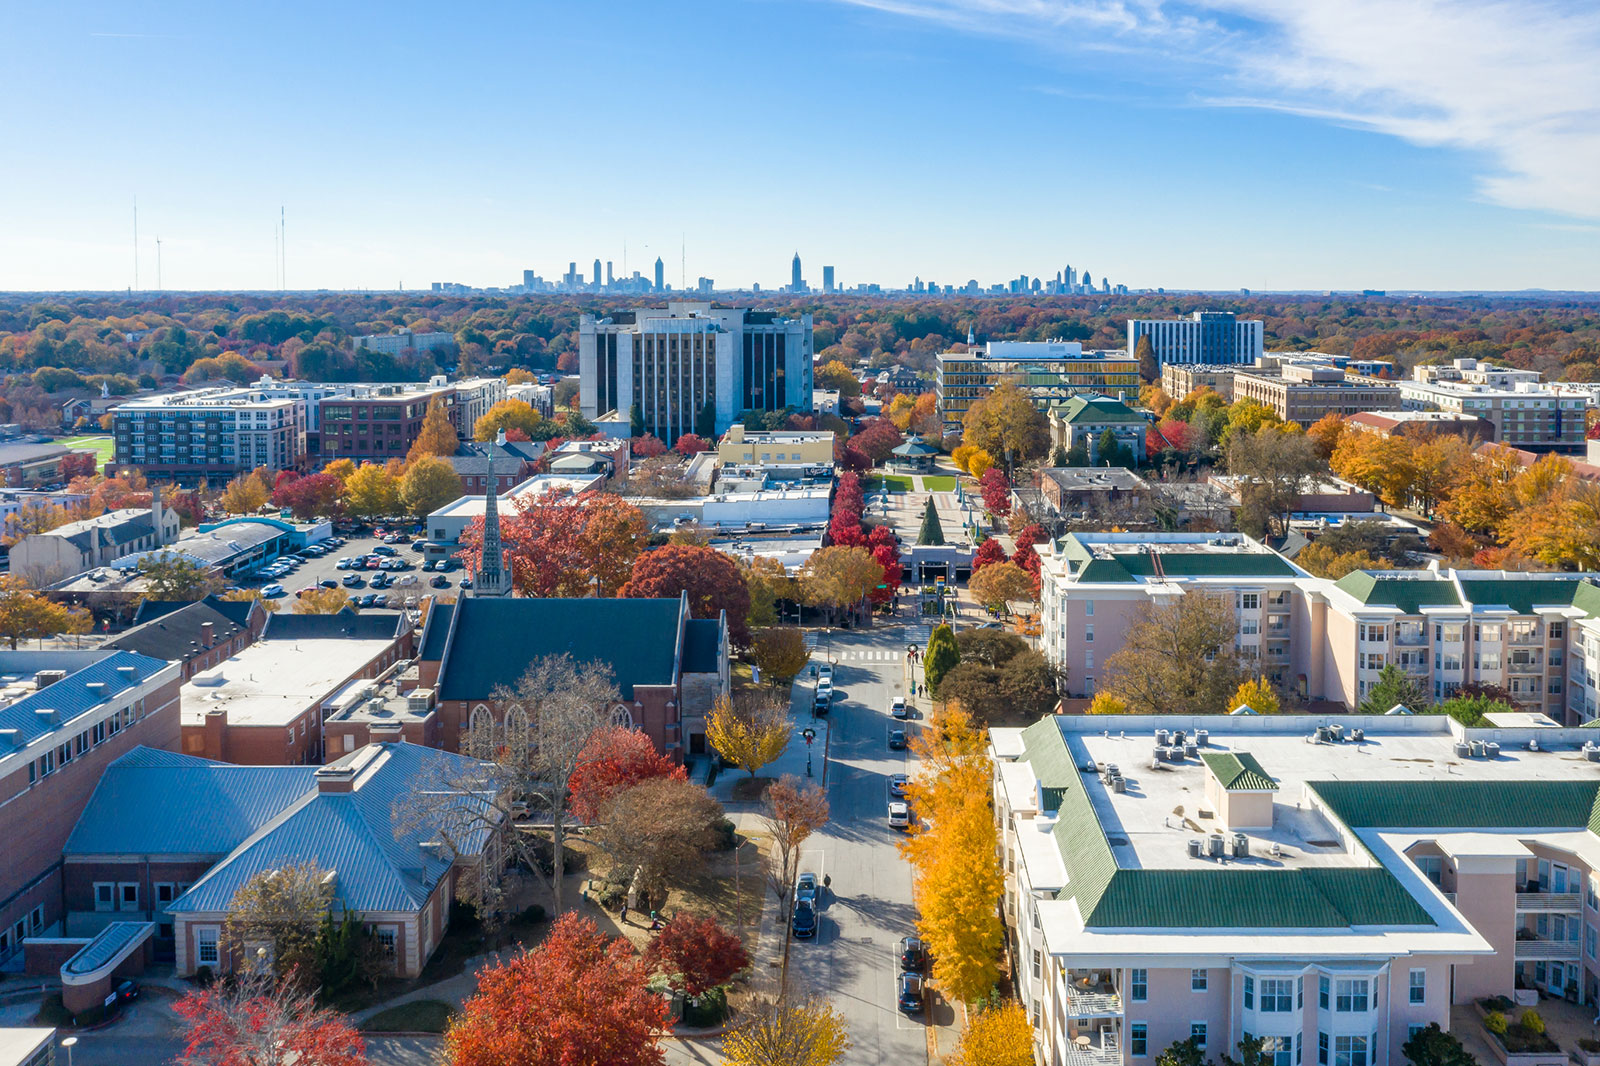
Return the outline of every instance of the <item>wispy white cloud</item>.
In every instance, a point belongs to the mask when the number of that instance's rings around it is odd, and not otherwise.
[[[842,0],[858,6],[936,22],[957,29],[1080,49],[1107,38],[1157,50],[1189,65],[1206,86],[1198,95],[1206,105],[1273,109],[1379,132],[1419,145],[1467,150],[1486,160],[1478,185],[1483,198],[1505,206],[1547,210],[1584,218],[1600,216],[1600,65],[1600,7],[1587,0],[1145,0]]]

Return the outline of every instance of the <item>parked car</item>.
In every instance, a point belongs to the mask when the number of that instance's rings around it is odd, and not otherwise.
[[[904,829],[910,827],[910,807],[905,801],[891,801],[888,805],[888,822],[891,827]]]
[[[818,888],[818,880],[815,874],[810,872],[800,873],[796,883],[796,900],[801,901],[807,901],[815,904]]]
[[[473,582],[470,576],[461,578],[458,586],[462,589],[473,589]]]
[[[378,594],[368,593],[360,598],[360,606],[363,608],[372,608],[377,606],[381,598]]]
[[[900,719],[904,719],[908,717],[909,711],[905,696],[898,696],[893,699],[891,707],[891,713],[894,718]]]
[[[280,584],[274,583],[263,587],[261,591],[263,596],[267,598],[275,598],[285,596],[285,591]]]
[[[124,1004],[138,998],[140,994],[140,987],[134,980],[126,979],[117,984],[115,988],[116,999],[119,1004]]]
[[[905,972],[900,974],[897,982],[898,994],[897,998],[899,1010],[908,1014],[920,1013],[923,1008],[923,979],[920,973]]]
[[[796,903],[792,920],[792,928],[795,938],[809,938],[815,935],[817,923],[815,908],[811,902],[802,900]]]
[[[907,746],[907,740],[905,731],[901,728],[890,731],[888,738],[888,745],[891,750],[905,750]]]
[[[343,580],[343,585],[348,588],[358,588],[365,587],[367,582],[361,575],[352,573],[346,576]]]
[[[418,585],[418,579],[416,575],[410,574],[405,574],[395,583],[403,587],[409,587]]]
[[[819,667],[818,677],[819,685],[825,682],[831,686],[833,678],[834,669],[832,663],[822,663]]]
[[[901,773],[889,776],[888,787],[891,794],[898,797],[902,797],[906,795],[906,789],[908,781],[908,775]]]
[[[319,587],[326,589],[335,589],[339,587],[339,582],[331,579],[324,579],[318,582]]]
[[[385,544],[375,546],[370,554],[382,556],[394,556],[398,554],[397,550],[388,544],[387,539]]]
[[[826,698],[831,699],[834,690],[833,689],[831,678],[821,678],[818,683],[815,692],[817,698],[820,699]]]
[[[831,708],[831,694],[819,694],[815,697],[814,706],[814,714],[818,716],[826,716]]]
[[[926,963],[926,945],[920,938],[909,936],[899,939],[898,948],[899,965],[902,972],[922,973],[925,969]]]
[[[430,587],[440,589],[452,587],[449,579],[441,575],[433,577],[429,582]]]
[[[352,558],[348,557],[341,557],[336,564],[336,569],[341,570],[347,570],[351,569],[353,562]]]

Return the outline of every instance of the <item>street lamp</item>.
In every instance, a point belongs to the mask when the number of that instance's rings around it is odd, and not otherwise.
[[[72,1049],[78,1042],[78,1036],[68,1036],[61,1041],[60,1046],[67,1049],[67,1056],[68,1066],[72,1066],[72,1060],[73,1054]]]

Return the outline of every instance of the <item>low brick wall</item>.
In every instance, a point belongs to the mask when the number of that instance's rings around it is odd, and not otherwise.
[[[62,965],[90,942],[90,938],[32,938],[24,941],[24,972],[32,976],[58,977]]]

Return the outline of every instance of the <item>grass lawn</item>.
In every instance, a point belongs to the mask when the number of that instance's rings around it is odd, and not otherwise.
[[[880,492],[886,490],[891,493],[906,493],[912,491],[913,486],[912,477],[904,475],[880,474],[867,479],[863,486],[864,492]]]
[[[928,491],[954,491],[956,484],[956,478],[948,476],[935,476],[931,475],[922,477],[923,487]]]
[[[398,1005],[378,1013],[361,1024],[361,1030],[368,1032],[416,1032],[443,1033],[454,1009],[451,1004],[436,1000],[417,1000]]]
[[[103,434],[85,434],[56,439],[56,443],[79,450],[90,450],[96,453],[98,465],[102,466],[114,460],[114,443],[111,436]]]

